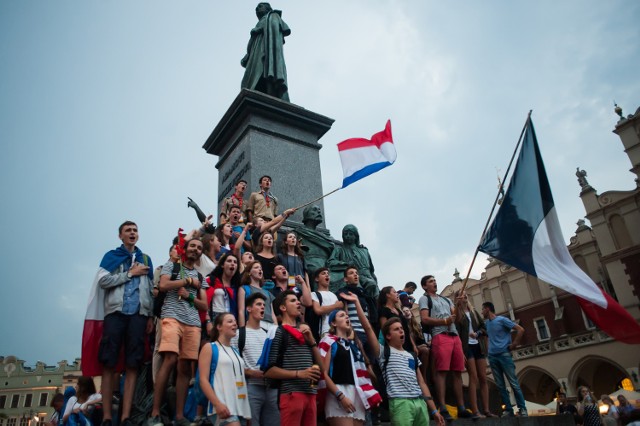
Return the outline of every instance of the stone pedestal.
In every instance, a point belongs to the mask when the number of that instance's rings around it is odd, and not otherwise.
[[[323,192],[319,156],[319,150],[323,147],[318,141],[331,127],[334,120],[308,110],[296,105],[253,90],[243,89],[228,109],[203,146],[207,153],[220,157],[215,167],[219,170],[218,187],[218,205],[235,191],[235,183],[242,178],[249,184],[244,198],[247,202],[251,192],[259,191],[258,179],[264,175],[272,176],[272,192],[278,199],[278,214],[290,207],[296,207],[321,196]],[[299,224],[302,219],[302,210],[290,218],[291,225]],[[324,216],[324,206],[322,200],[315,203],[321,207]]]

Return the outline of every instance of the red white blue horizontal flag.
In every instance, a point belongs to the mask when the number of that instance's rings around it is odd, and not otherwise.
[[[359,138],[351,138],[339,143],[338,148],[344,174],[342,189],[349,185],[394,163],[397,156],[392,136],[390,120],[388,120],[384,130],[373,135],[371,139]]]

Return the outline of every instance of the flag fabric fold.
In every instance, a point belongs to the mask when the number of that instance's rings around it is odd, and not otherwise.
[[[342,165],[344,178],[342,188],[343,188],[394,163],[397,156],[392,136],[390,119],[388,120],[384,130],[373,135],[371,139],[361,138],[353,138],[342,141],[337,145]]]
[[[616,340],[631,344],[640,343],[640,325],[626,310],[597,286],[592,279],[575,264],[564,242],[550,187],[538,145],[532,121],[528,118],[522,146],[510,183],[499,210],[479,245],[478,250],[570,293],[576,296],[586,315],[601,329]]]

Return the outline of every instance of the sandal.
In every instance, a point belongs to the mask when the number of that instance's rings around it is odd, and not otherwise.
[[[498,418],[498,416],[497,415],[492,413],[489,411],[485,411],[484,413],[485,417],[490,418]]]

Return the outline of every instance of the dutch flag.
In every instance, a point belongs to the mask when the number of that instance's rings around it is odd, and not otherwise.
[[[388,120],[384,130],[373,135],[370,140],[363,138],[351,138],[339,143],[338,148],[344,175],[342,189],[347,186],[394,163],[397,156],[392,136],[390,120]]]

